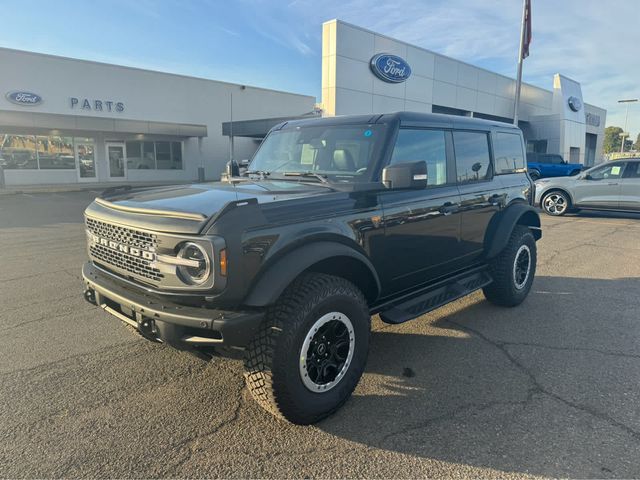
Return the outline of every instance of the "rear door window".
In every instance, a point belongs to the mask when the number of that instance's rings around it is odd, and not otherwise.
[[[521,137],[520,135],[513,133],[498,132],[494,134],[494,142],[495,174],[506,174],[510,173],[521,172],[525,170],[525,162]]]
[[[488,136],[486,132],[453,131],[453,136],[457,174],[457,180],[459,184],[471,183],[485,180],[491,178],[490,159]]]
[[[624,174],[624,178],[640,178],[640,162],[630,162],[628,165]]]

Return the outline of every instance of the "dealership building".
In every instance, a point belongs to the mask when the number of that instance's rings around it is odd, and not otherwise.
[[[0,49],[0,65],[4,66],[0,82],[0,165],[5,185],[93,183],[181,182],[218,179],[228,160],[249,158],[271,127],[287,119],[321,115],[373,114],[404,110],[462,115],[512,123],[514,112],[515,80],[338,20],[332,20],[322,25],[322,98],[319,106],[315,97],[193,77],[8,49]],[[553,88],[548,90],[526,84],[522,86],[519,118],[529,151],[561,154],[566,160],[593,165],[601,158],[606,110],[583,102],[580,83],[558,74],[549,79]]]

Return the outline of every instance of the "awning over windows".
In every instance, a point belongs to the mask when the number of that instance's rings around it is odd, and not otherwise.
[[[207,137],[207,125],[205,125],[134,120],[70,115],[52,114],[37,112],[21,112],[0,110],[0,130],[10,131],[14,133],[20,133],[23,129],[31,134],[48,133],[53,130],[73,132],[79,135],[89,135],[95,132],[126,134],[159,135],[178,137]]]

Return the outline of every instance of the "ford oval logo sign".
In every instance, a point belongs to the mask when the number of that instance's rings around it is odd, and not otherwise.
[[[7,93],[6,98],[11,102],[18,105],[27,106],[33,106],[38,105],[42,103],[42,97],[36,94],[29,92],[17,91]]]
[[[568,104],[571,110],[575,112],[578,112],[582,107],[582,102],[579,97],[571,96],[568,99]]]
[[[401,83],[408,79],[411,74],[411,69],[408,63],[399,56],[384,53],[375,55],[370,62],[370,66],[373,73],[382,80],[389,83]]]

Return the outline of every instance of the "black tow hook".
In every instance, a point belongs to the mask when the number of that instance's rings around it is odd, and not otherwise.
[[[91,289],[92,288],[87,288],[84,292],[84,296],[85,300],[93,305],[97,305],[96,299],[95,290]]]

